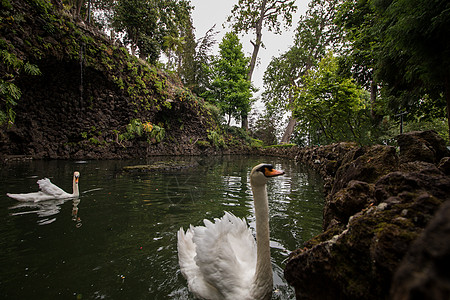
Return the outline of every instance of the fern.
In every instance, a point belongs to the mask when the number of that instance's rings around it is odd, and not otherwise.
[[[42,74],[39,67],[28,62],[25,63],[15,55],[2,48],[0,51],[0,61],[5,65],[6,72],[0,80],[0,98],[5,102],[4,107],[4,111],[0,111],[0,125],[8,121],[13,124],[16,114],[13,109],[13,106],[17,105],[17,102],[20,98],[22,94],[21,90],[13,82],[20,73],[22,71],[30,75],[40,75]]]
[[[3,63],[8,67],[16,68],[22,64],[23,62],[17,58],[14,54],[7,52],[9,51],[4,50],[0,50],[0,56],[2,60]]]
[[[208,138],[213,144],[216,148],[223,147],[225,146],[225,141],[222,135],[221,135],[215,131],[209,130],[208,129],[208,134],[207,136]]]
[[[23,67],[24,70],[27,74],[32,75],[42,75],[42,73],[37,65],[31,64],[28,62],[26,62]]]

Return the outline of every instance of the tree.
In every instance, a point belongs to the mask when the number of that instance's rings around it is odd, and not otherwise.
[[[424,0],[396,0],[384,1],[346,0],[340,8],[340,24],[353,36],[351,54],[362,59],[351,61],[353,70],[355,65],[361,70],[373,68],[374,78],[382,89],[385,96],[391,99],[390,104],[398,109],[407,109],[428,95],[435,99],[442,97],[446,98],[447,114],[450,132],[450,60],[450,43],[447,37],[450,32],[450,3],[445,0],[428,1]]]
[[[293,111],[294,115],[299,121],[301,127],[308,128],[308,132],[309,138],[313,137],[313,143],[328,143],[347,140],[352,140],[363,144],[367,135],[367,127],[364,123],[370,124],[366,114],[363,90],[356,85],[352,78],[343,77],[338,74],[338,60],[330,51],[319,63],[317,68],[311,69],[302,77],[302,84],[296,91],[293,106]]]
[[[338,49],[342,44],[342,36],[341,32],[333,22],[339,0],[314,0],[309,3],[309,8],[305,15],[301,17],[296,30],[296,34],[294,45],[285,53],[278,57],[273,58],[264,74],[264,78],[265,91],[263,94],[263,99],[266,105],[269,110],[284,114],[292,109],[293,96],[292,89],[298,87],[300,78],[324,56],[327,48]],[[291,115],[280,143],[288,143],[292,135],[297,120]]]
[[[417,0],[408,1],[398,0],[392,2],[386,9],[384,13],[383,24],[387,28],[385,38],[381,50],[388,55],[380,57],[379,75],[388,85],[401,89],[414,97],[417,101],[426,94],[431,94],[434,98],[438,98],[440,94],[444,95],[447,105],[447,119],[450,131],[450,42],[447,38],[450,34],[450,2],[442,0],[431,1]],[[405,58],[404,64],[402,61],[404,73],[395,72],[396,76],[391,76],[392,67],[386,64],[391,62],[393,58]],[[391,58],[384,61],[385,57]],[[400,85],[395,84],[400,81]]]
[[[253,46],[253,51],[247,76],[248,81],[251,81],[259,50],[262,44],[262,30],[264,26],[270,31],[279,34],[281,33],[281,25],[280,18],[285,24],[285,26],[290,26],[292,22],[292,13],[296,12],[295,0],[239,0],[232,10],[232,15],[228,17],[228,21],[233,23],[232,27],[236,33],[243,32],[248,33],[251,31],[255,31],[255,41],[251,42]],[[242,128],[248,129],[248,115],[242,115]]]
[[[232,117],[238,119],[243,115],[248,115],[251,106],[252,88],[251,83],[247,78],[249,59],[244,54],[242,50],[242,45],[239,40],[238,36],[234,33],[230,32],[225,34],[224,38],[219,46],[220,50],[220,54],[218,58],[213,64],[212,70],[213,74],[213,89],[209,93],[209,99],[213,98],[218,106],[224,114],[228,115],[228,126]]]
[[[214,26],[206,32],[204,36],[195,41],[192,33],[191,37],[187,36],[186,43],[183,48],[183,55],[182,66],[179,73],[183,83],[193,92],[198,95],[202,95],[211,89],[212,73],[210,69],[213,59],[212,48],[217,41],[216,41],[215,37],[217,33],[214,29]]]
[[[272,114],[266,111],[265,113],[256,115],[256,119],[250,118],[250,126],[251,136],[256,139],[263,141],[264,145],[277,145],[276,127],[273,118]]]
[[[181,50],[186,43],[185,38],[186,37],[176,37],[172,36],[168,35],[170,36],[164,36],[163,39],[164,40],[163,47],[167,56],[167,61],[168,59],[167,66],[171,69],[179,69],[181,65]]]
[[[169,45],[164,46],[164,37],[175,40],[182,37],[186,32],[186,28],[190,26],[190,13],[192,9],[188,0],[118,0],[114,8],[114,13],[112,21],[112,26],[116,31],[125,33],[124,42],[130,46],[133,54],[138,50],[140,58],[149,59],[152,63],[156,62],[160,55]]]

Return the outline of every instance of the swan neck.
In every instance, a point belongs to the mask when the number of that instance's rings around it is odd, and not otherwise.
[[[265,299],[270,297],[272,291],[273,279],[270,254],[269,218],[267,190],[266,192],[266,185],[252,185],[255,209],[256,225],[257,255],[257,262],[254,283],[253,290],[255,299]]]
[[[73,196],[78,197],[79,195],[79,190],[78,183],[75,177],[73,179]]]

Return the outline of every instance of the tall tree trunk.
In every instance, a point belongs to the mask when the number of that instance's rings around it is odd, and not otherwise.
[[[295,117],[291,115],[287,126],[283,135],[280,143],[282,144],[286,144],[290,142],[291,137],[294,130],[295,125],[297,121]]]
[[[81,9],[84,3],[84,0],[78,0],[76,3],[76,16],[74,17],[79,18],[81,18],[80,13],[81,15]]]
[[[288,124],[287,126],[280,142],[281,144],[285,144],[289,143],[296,124],[297,120],[293,115],[293,107],[294,97],[292,92],[292,88],[291,88],[289,92],[289,102],[288,107],[291,112],[291,115],[289,119]],[[297,87],[295,82],[292,78],[291,82],[292,86],[293,86]],[[306,68],[308,69],[311,67],[309,66]]]
[[[250,63],[248,75],[248,81],[250,81],[251,83],[252,77],[253,71],[254,71],[258,54],[261,45],[262,35],[262,28],[265,11],[267,0],[263,0],[261,4],[260,16],[256,25],[255,32],[256,30],[256,38],[255,42],[252,42],[253,47],[253,51]],[[247,112],[243,112],[241,116],[242,124],[241,122],[241,127],[245,129],[246,130],[248,130],[248,117]]]
[[[249,68],[248,76],[248,80],[251,81],[253,72],[256,64],[256,61],[260,47],[262,38],[262,27],[265,9],[266,4],[268,0],[263,0],[261,4],[261,7],[260,16],[256,25],[255,32],[256,30],[256,38],[255,42],[252,42],[253,47],[253,51]]]

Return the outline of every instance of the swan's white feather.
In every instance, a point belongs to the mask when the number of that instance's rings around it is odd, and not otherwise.
[[[198,298],[218,300],[222,299],[257,300],[270,299],[272,294],[273,278],[270,257],[270,248],[268,202],[266,184],[269,178],[285,174],[284,172],[276,170],[269,164],[259,164],[253,168],[250,174],[250,182],[254,200],[256,227],[256,234],[258,241],[258,249],[254,238],[244,219],[240,219],[228,212],[220,219],[216,219],[212,222],[205,219],[204,226],[191,227],[185,232],[182,227],[178,232],[178,251],[180,268],[182,273],[187,280],[190,291]]]
[[[37,181],[39,187],[42,192],[48,195],[54,196],[54,198],[65,198],[70,197],[73,195],[66,192],[51,182],[49,178],[45,178]]]
[[[45,178],[37,181],[38,186],[39,184],[40,191],[36,192],[15,194],[7,193],[7,197],[8,196],[19,201],[37,202],[55,199],[61,199],[72,198],[78,196],[78,185],[76,188],[76,196],[75,193],[75,180],[74,183],[74,193],[70,194],[66,192],[51,182],[49,178]],[[76,171],[74,174],[74,181],[75,179],[75,174],[80,174]]]
[[[7,197],[8,196],[19,201],[27,202],[31,201],[35,202],[44,201],[48,200],[55,199],[52,195],[49,195],[40,191],[38,192],[27,193],[15,194],[7,193]]]
[[[253,283],[256,265],[256,244],[253,236],[244,219],[241,219],[227,212],[221,219],[215,219],[214,223],[208,220],[204,220],[205,226],[191,227],[185,234],[182,228],[178,233],[178,243],[179,259],[181,271],[188,281],[188,285],[192,293],[201,298],[208,299],[245,299],[249,297],[249,287]]]

